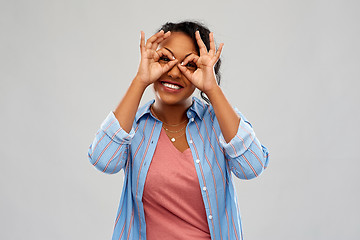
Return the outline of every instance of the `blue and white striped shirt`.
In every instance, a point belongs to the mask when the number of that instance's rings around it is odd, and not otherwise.
[[[186,138],[192,154],[206,212],[211,239],[243,239],[241,222],[236,193],[232,180],[231,171],[240,179],[250,179],[258,176],[268,166],[268,151],[257,139],[251,125],[241,113],[235,108],[241,119],[236,136],[228,144],[224,140],[212,106],[206,104],[193,96],[193,105],[186,111],[189,121],[186,127]],[[162,126],[162,122],[156,119],[150,112],[150,107],[154,100],[152,100],[138,110],[130,134],[124,131],[111,111],[105,120],[104,120],[89,149],[88,154],[90,162],[100,171],[111,174],[116,173],[123,169],[125,175],[123,189],[115,223],[112,239],[141,239],[146,240],[146,225],[142,198],[146,176],[157,144]]]

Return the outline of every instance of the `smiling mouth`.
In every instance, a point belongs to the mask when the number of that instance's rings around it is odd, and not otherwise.
[[[166,82],[163,82],[162,80],[161,84],[166,87],[171,89],[178,90],[184,87],[177,85]]]

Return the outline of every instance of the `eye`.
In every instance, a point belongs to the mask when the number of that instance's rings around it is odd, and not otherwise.
[[[166,56],[161,56],[159,60],[160,61],[164,62],[168,62],[171,61],[170,58],[169,58]]]
[[[186,67],[190,70],[195,71],[197,69],[197,65],[193,62],[190,62],[186,64]]]

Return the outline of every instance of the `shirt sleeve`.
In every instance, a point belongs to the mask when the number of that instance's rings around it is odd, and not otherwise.
[[[251,179],[256,177],[261,174],[268,165],[269,155],[267,148],[261,144],[257,138],[250,122],[235,108],[235,110],[241,118],[237,132],[233,139],[232,138],[230,142],[226,143],[222,134],[220,136],[220,141],[222,146],[225,150],[226,156],[229,162],[229,166],[231,170],[238,178],[245,179]]]
[[[94,139],[88,150],[88,157],[90,162],[94,167],[100,171],[111,174],[119,172],[125,165],[128,158],[129,151],[129,147],[132,139],[135,133],[133,127],[129,134],[124,130],[121,127],[113,112],[111,111],[101,125],[100,128],[96,134]]]

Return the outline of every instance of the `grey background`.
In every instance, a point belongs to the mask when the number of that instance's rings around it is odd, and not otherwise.
[[[108,113],[115,108],[135,74],[139,60],[138,49],[140,30],[144,30],[148,38],[163,22],[190,19],[203,20],[214,32],[217,43],[224,42],[223,59],[223,89],[230,101],[251,121],[259,139],[269,148],[271,155],[269,167],[259,178],[249,181],[235,180],[243,222],[245,239],[360,239],[359,208],[359,122],[360,32],[359,1],[340,0],[206,1],[126,1],[64,0],[4,1],[0,1],[0,119],[1,133],[0,156],[1,160],[0,239],[110,239],[122,188],[123,174],[107,175],[95,170],[87,160],[87,151],[96,131]],[[145,102],[153,96],[150,89],[143,98]]]

